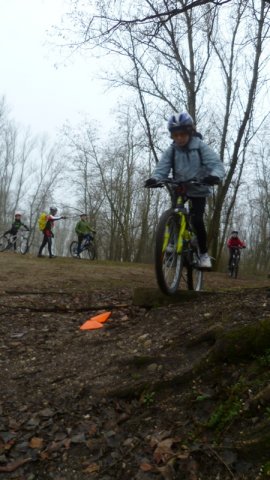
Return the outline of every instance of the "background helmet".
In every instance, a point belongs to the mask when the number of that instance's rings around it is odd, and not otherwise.
[[[15,212],[15,217],[20,217],[23,215],[19,212]]]
[[[170,132],[179,131],[190,133],[192,132],[194,126],[194,122],[192,117],[186,112],[183,112],[172,115],[169,119],[168,124],[168,129]]]
[[[50,207],[50,212],[53,216],[54,215],[57,213],[57,208],[55,207]]]
[[[231,232],[231,235],[237,236],[238,235],[238,231],[234,230]]]

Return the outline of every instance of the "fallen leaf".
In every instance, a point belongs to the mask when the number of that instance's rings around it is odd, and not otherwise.
[[[168,459],[172,457],[174,453],[171,448],[175,441],[173,438],[168,438],[158,443],[153,455],[154,459],[157,464],[162,463],[160,462],[166,463]]]
[[[158,471],[162,476],[164,480],[172,480],[176,477],[174,477],[174,473],[173,468],[169,465],[164,465],[166,466],[156,468]]]
[[[36,449],[38,448],[42,448],[43,444],[43,439],[38,437],[32,437],[29,443],[30,448]]]
[[[146,463],[142,463],[140,466],[140,469],[145,472],[150,471],[151,471],[155,468],[150,464]]]
[[[97,463],[93,463],[89,465],[82,471],[85,473],[94,473],[99,472],[100,468],[100,467]]]

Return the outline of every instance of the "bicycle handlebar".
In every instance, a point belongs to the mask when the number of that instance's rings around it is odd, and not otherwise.
[[[157,183],[153,185],[151,185],[147,188],[162,188],[167,185],[169,185],[173,187],[185,186],[188,185],[205,186],[209,186],[209,184],[203,183],[199,181],[195,178],[192,178],[188,180],[184,181],[178,181],[174,179],[170,178],[164,178],[166,179],[157,180]]]

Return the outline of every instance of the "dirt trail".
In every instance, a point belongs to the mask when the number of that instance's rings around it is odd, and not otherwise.
[[[226,343],[226,334],[241,328],[247,329],[254,325],[262,325],[267,339],[270,314],[270,286],[267,278],[242,277],[236,282],[222,274],[210,273],[205,282],[206,294],[180,298],[179,303],[152,308],[134,304],[134,290],[151,288],[151,296],[156,286],[152,266],[103,264],[67,259],[39,259],[8,254],[0,256],[1,273],[0,284],[0,479],[35,480],[133,479],[137,480],[164,479],[214,480],[267,478],[268,458],[268,439],[263,432],[268,421],[267,387],[270,358],[270,342],[259,355],[255,350],[250,356],[240,355],[237,361],[218,356]],[[82,332],[79,327],[88,318],[109,308],[113,313],[102,329]],[[241,343],[238,337],[231,342],[240,351]],[[261,394],[264,400],[253,400]],[[262,470],[266,476],[257,477]]]

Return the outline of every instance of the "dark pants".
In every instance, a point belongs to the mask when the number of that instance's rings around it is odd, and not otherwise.
[[[39,250],[39,255],[43,254],[42,253],[43,248],[47,245],[46,244],[48,245],[49,256],[52,257],[52,237],[47,235],[44,232],[43,240]]]
[[[81,247],[83,240],[84,240],[89,243],[91,242],[89,241],[93,239],[93,237],[89,234],[78,234],[78,242],[77,255],[79,255],[81,251]]]
[[[206,197],[190,197],[189,199],[191,203],[191,218],[192,224],[197,236],[200,251],[201,255],[207,252],[207,235],[205,227],[203,218],[205,210],[206,202]]]

